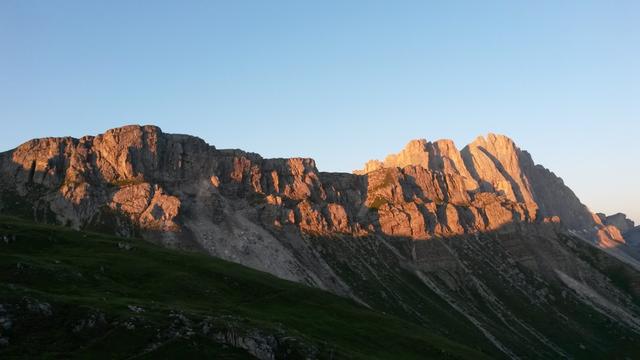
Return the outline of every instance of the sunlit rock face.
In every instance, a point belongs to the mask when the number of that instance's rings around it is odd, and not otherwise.
[[[96,137],[87,136],[80,139],[66,138],[49,138],[32,140],[7,153],[3,153],[1,169],[5,188],[14,188],[20,195],[29,196],[41,195],[42,200],[52,203],[50,209],[61,223],[68,223],[81,227],[92,221],[102,210],[110,209],[130,218],[143,229],[152,229],[166,231],[177,230],[176,218],[179,212],[180,199],[165,192],[162,183],[180,181],[206,170],[209,146],[199,139],[177,135],[165,137],[158,127],[150,126],[128,126],[108,131]]]
[[[451,140],[412,140],[399,153],[390,155],[382,161],[369,161],[363,170],[350,174],[319,173],[312,158],[264,159],[259,155],[236,150],[220,150],[193,136],[166,134],[154,126],[128,126],[107,131],[101,135],[80,138],[49,138],[32,140],[2,155],[1,169],[6,186],[21,195],[42,191],[41,202],[60,222],[82,227],[98,219],[107,210],[123,216],[139,229],[178,232],[186,225],[180,221],[194,204],[206,207],[219,224],[230,210],[226,203],[241,201],[269,230],[296,229],[300,232],[327,236],[342,234],[358,236],[381,234],[419,240],[495,230],[520,222],[533,223],[556,217],[564,225],[594,239],[624,241],[620,234],[634,227],[624,215],[594,216],[559,178],[534,162],[528,153],[521,150],[508,137],[492,134],[478,138],[459,151]]]
[[[590,211],[560,179],[547,169],[534,163],[529,153],[518,148],[512,140],[505,136],[490,134],[486,137],[479,137],[459,152],[451,140],[440,140],[432,143],[425,140],[413,140],[398,154],[390,155],[383,161],[373,160],[368,162],[363,169],[354,173],[368,176],[370,184],[368,195],[370,206],[377,198],[378,204],[386,203],[379,211],[382,218],[402,218],[407,221],[423,222],[428,230],[414,235],[405,229],[402,234],[416,238],[453,235],[498,229],[513,222],[560,222],[570,229],[600,241],[624,241],[619,233],[628,230],[628,222],[622,221],[623,214],[607,218],[606,223],[595,218]],[[382,228],[383,232],[392,235],[397,233],[398,226]],[[387,184],[380,181],[380,172],[386,172],[388,179]],[[416,216],[415,205],[419,208],[423,218]],[[390,197],[397,193],[410,194],[403,197]],[[386,189],[386,193],[381,193],[380,189]],[[618,229],[607,229],[609,225]],[[453,215],[454,208],[458,216]]]
[[[264,159],[260,155],[239,150],[219,150],[194,136],[165,134],[158,127],[133,125],[110,130],[98,136],[35,139],[0,155],[0,169],[2,188],[2,207],[6,209],[16,199],[29,204],[21,209],[39,220],[54,221],[75,227],[104,229],[126,236],[138,234],[168,246],[194,248],[293,280],[303,281],[345,292],[340,284],[329,281],[308,268],[308,261],[316,256],[297,239],[309,236],[330,238],[343,236],[360,237],[381,236],[418,241],[498,231],[512,231],[520,224],[552,224],[564,227],[607,248],[613,248],[625,242],[622,234],[633,225],[621,213],[610,217],[593,215],[557,176],[534,162],[528,153],[521,150],[507,137],[493,134],[478,138],[460,151],[451,140],[412,140],[403,150],[380,161],[369,161],[364,169],[353,174],[319,172],[314,161],[306,158]],[[292,247],[304,253],[293,255]]]

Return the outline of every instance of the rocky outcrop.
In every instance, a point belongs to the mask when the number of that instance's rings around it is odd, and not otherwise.
[[[403,168],[410,166],[419,166],[425,169],[439,171],[446,174],[453,174],[461,176],[464,180],[465,184],[465,188],[473,189],[478,187],[478,183],[474,180],[464,164],[461,154],[451,140],[441,140],[434,142],[428,142],[423,139],[410,141],[407,145],[400,153],[389,155],[384,161],[372,160],[365,164],[365,169],[353,172],[357,174],[362,175],[384,168],[390,168],[394,167]]]
[[[159,185],[152,186],[148,183],[141,183],[122,187],[113,193],[112,200],[108,205],[110,209],[128,215],[134,223],[138,224],[141,228],[145,229],[163,231],[175,231],[179,230],[179,226],[174,222],[178,215],[180,206],[180,201],[177,197],[165,194]]]
[[[446,236],[479,231],[495,230],[515,222],[541,222],[558,221],[568,228],[597,241],[624,241],[618,231],[607,226],[617,227],[621,222],[613,223],[600,221],[554,173],[534,163],[529,153],[519,149],[511,139],[500,135],[490,134],[486,137],[479,137],[459,152],[450,140],[441,140],[433,143],[422,140],[411,141],[404,150],[381,161],[372,160],[366,164],[364,169],[354,173],[368,176],[374,180],[374,192],[369,187],[369,197],[378,203],[391,202],[397,207],[403,208],[401,199],[388,197],[378,192],[379,176],[380,171],[396,171],[405,175],[405,183],[413,185],[417,191],[412,191],[411,185],[404,186],[403,190],[409,190],[408,202],[416,202],[427,218],[440,224],[427,230],[427,235],[422,234],[414,237]],[[446,203],[445,211],[438,211],[438,202]],[[400,184],[399,176],[388,178],[395,184]],[[452,216],[451,204],[455,207],[460,216]],[[413,212],[413,206],[408,206],[405,213]]]
[[[597,215],[600,220],[603,224],[616,227],[619,231],[623,233],[631,230],[635,227],[635,223],[632,220],[628,219],[626,215],[622,213],[618,213],[610,216],[606,216],[605,214],[599,213],[595,215]]]
[[[49,138],[32,140],[12,151],[2,154],[0,170],[3,176],[3,190],[14,190],[21,196],[38,194],[50,204],[50,209],[61,223],[82,227],[103,209],[109,208],[132,218],[141,228],[168,231],[177,230],[176,218],[179,212],[180,200],[166,193],[161,184],[180,181],[206,170],[209,146],[197,138],[176,135],[164,137],[159,128],[151,126],[128,126],[108,131],[96,137],[87,136],[80,139],[64,138]]]
[[[536,219],[538,208],[528,179],[521,169],[521,153],[512,140],[504,136],[491,134],[486,138],[480,137],[463,149],[462,153],[466,164],[484,191],[495,192],[505,195],[508,200],[523,204],[526,208],[526,218],[531,219]]]
[[[623,241],[620,234],[632,226],[621,213],[610,217],[593,216],[559,177],[533,162],[529,153],[520,150],[510,138],[498,135],[480,137],[460,151],[451,140],[413,140],[400,153],[388,156],[384,161],[369,162],[364,169],[353,175],[320,173],[312,159],[264,159],[258,155],[237,150],[219,150],[196,137],[166,134],[155,126],[125,126],[94,137],[36,139],[2,155],[1,168],[5,189],[14,190],[20,195],[42,191],[40,198],[60,222],[83,228],[107,209],[124,216],[143,231],[182,232],[181,218],[193,208],[208,208],[209,220],[219,224],[228,216],[229,204],[244,200],[248,213],[253,213],[268,230],[275,231],[293,228],[303,233],[327,236],[346,234],[357,236],[381,234],[418,240],[496,230],[517,222],[541,222],[554,217],[571,229],[594,239]]]

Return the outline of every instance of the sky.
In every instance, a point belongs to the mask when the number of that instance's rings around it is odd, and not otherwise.
[[[640,113],[640,1],[556,1],[452,1],[131,1],[64,1],[0,0],[0,151],[8,150],[32,138],[48,136],[81,136],[132,123],[159,125],[165,132],[193,134],[220,148],[239,148],[269,157],[313,157],[321,171],[352,171],[368,160],[399,151],[410,139],[453,139],[460,149],[477,136],[491,132],[509,135],[538,162],[558,174],[593,211],[612,213],[621,211],[640,221],[639,157]]]

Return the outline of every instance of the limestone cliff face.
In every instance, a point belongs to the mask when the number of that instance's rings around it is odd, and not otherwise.
[[[217,225],[231,218],[228,204],[242,202],[246,213],[257,218],[260,225],[273,232],[295,230],[304,233],[327,236],[346,234],[357,236],[381,234],[418,240],[496,230],[521,222],[561,222],[570,229],[594,238],[623,242],[621,234],[632,227],[621,214],[610,217],[594,216],[559,178],[534,162],[529,154],[521,150],[507,137],[493,134],[478,138],[459,152],[451,140],[430,141],[412,140],[400,153],[388,156],[384,161],[373,161],[354,174],[319,173],[312,159],[264,159],[258,155],[237,150],[219,150],[192,136],[165,134],[155,126],[125,126],[94,137],[35,139],[1,155],[2,188],[15,190],[19,195],[38,195],[38,201],[61,222],[80,227],[100,221],[108,211],[128,219],[129,226],[122,225],[120,231],[125,234],[133,228],[149,231],[160,231],[167,242],[180,243],[176,236],[192,230],[184,225],[199,216]],[[204,217],[194,209],[205,210],[208,216]]]
[[[159,128],[151,126],[129,126],[108,131],[104,134],[95,137],[87,136],[80,139],[66,138],[49,138],[32,140],[1,156],[1,165],[3,189],[15,189],[19,195],[42,195],[41,199],[50,202],[50,209],[60,222],[69,223],[77,227],[85,225],[102,210],[111,209],[129,217],[144,229],[177,230],[176,219],[179,213],[180,199],[166,192],[162,184],[186,179],[206,171],[209,146],[199,139],[177,135],[164,137]]]
[[[601,220],[593,214],[559,178],[547,169],[534,163],[529,153],[519,149],[511,139],[500,135],[490,134],[486,137],[479,137],[459,152],[450,140],[441,140],[433,143],[422,140],[411,141],[399,154],[389,156],[383,161],[370,161],[356,174],[368,176],[374,185],[368,196],[384,206],[379,209],[380,218],[385,219],[384,223],[395,223],[388,218],[399,217],[395,222],[422,221],[427,224],[425,232],[408,232],[410,225],[399,232],[397,227],[382,226],[383,233],[417,237],[443,236],[499,229],[503,226],[519,222],[560,222],[570,229],[590,238],[618,242],[624,241],[619,233],[628,229],[628,224],[616,217],[609,220]],[[380,172],[404,174],[404,191],[411,194],[404,199],[388,197],[391,193],[381,194],[379,189]],[[400,175],[391,175],[389,184],[402,184]],[[424,214],[422,218],[405,214],[417,214],[416,207]],[[423,229],[418,222],[417,228]]]

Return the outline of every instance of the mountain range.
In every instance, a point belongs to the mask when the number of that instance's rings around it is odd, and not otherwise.
[[[640,228],[623,214],[593,214],[557,175],[533,161],[533,157],[504,135],[479,137],[459,151],[451,140],[414,140],[396,154],[364,164],[363,169],[348,173],[319,172],[312,158],[267,159],[238,149],[218,149],[197,137],[163,133],[159,127],[133,125],[109,130],[98,136],[34,139],[0,155],[0,212],[45,224],[59,224],[78,230],[106,233],[128,238],[139,237],[168,248],[206,254],[350,299],[364,309],[395,317],[494,358],[632,358],[640,355],[637,345],[640,338]],[[243,348],[258,358],[270,358],[252,348]]]

